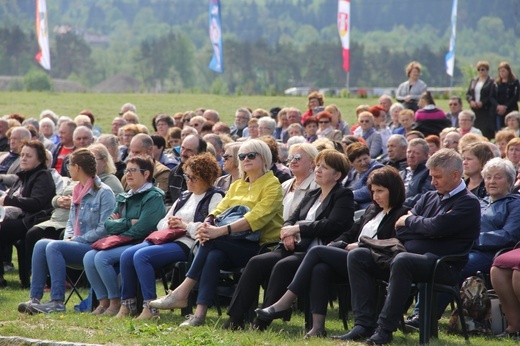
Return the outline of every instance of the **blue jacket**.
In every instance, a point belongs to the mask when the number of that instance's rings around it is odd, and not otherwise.
[[[375,169],[383,167],[383,165],[375,160],[371,160],[370,167],[366,172],[359,174],[355,169],[351,169],[348,175],[347,180],[345,186],[353,191],[354,197],[354,201],[358,203],[360,209],[365,209],[372,203],[371,194],[367,186],[367,180],[370,173]],[[351,185],[350,183],[357,178],[358,174],[360,178]]]
[[[73,227],[76,219],[76,213],[78,206],[72,203],[69,216],[65,231],[64,239],[73,238],[74,241],[85,243],[92,243],[108,235],[105,229],[104,224],[113,211],[116,205],[114,193],[108,185],[101,183],[101,188],[97,190],[90,189],[88,193],[83,197],[79,206],[79,211],[78,215],[79,219],[80,235],[74,237]]]
[[[513,246],[520,240],[520,195],[516,194],[509,194],[504,197],[497,200],[492,203],[487,200],[481,200],[481,223],[480,234],[474,248],[483,251],[495,252],[503,248]]]

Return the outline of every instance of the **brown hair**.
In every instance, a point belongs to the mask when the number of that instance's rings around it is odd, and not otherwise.
[[[197,179],[201,179],[207,186],[208,189],[214,184],[216,179],[220,176],[221,172],[220,166],[213,155],[207,152],[205,152],[198,155],[193,156],[188,159],[183,166],[185,173],[188,167],[192,170]]]
[[[462,151],[462,155],[464,152],[468,151],[474,154],[477,158],[478,159],[482,169],[488,161],[495,157],[495,156],[488,144],[484,142],[475,142],[477,143],[472,143],[464,147]]]
[[[409,63],[405,69],[407,76],[411,76],[410,75],[413,69],[417,69],[419,72],[420,74],[422,67],[420,63],[416,61],[413,61]]]
[[[348,145],[346,149],[347,153],[346,154],[350,162],[354,162],[357,158],[363,155],[370,155],[370,151],[368,147],[364,144],[359,142],[355,142],[349,145]]]
[[[481,67],[487,69],[485,70],[489,71],[490,67],[489,63],[486,61],[479,61],[476,66],[477,70],[481,68]]]
[[[129,163],[133,163],[139,166],[140,169],[146,170],[150,172],[150,174],[147,180],[147,182],[153,182],[154,164],[151,157],[147,155],[145,156],[141,155],[137,155],[132,157],[127,160],[127,164]]]
[[[324,98],[323,94],[320,93],[316,91],[312,92],[308,95],[308,106],[311,99],[317,99],[320,107],[324,105]]]
[[[70,165],[77,165],[88,175],[93,178],[96,176],[96,159],[94,153],[90,150],[86,148],[81,148],[71,153],[70,158]],[[93,186],[94,190],[97,190],[101,187],[94,181]]]
[[[507,83],[509,83],[516,79],[516,77],[512,71],[510,64],[507,62],[501,62],[498,67],[498,71],[499,70],[502,68],[506,69],[508,72]],[[501,77],[499,76],[495,79],[496,83],[502,83]]]
[[[45,165],[46,161],[46,150],[43,144],[38,140],[29,140],[22,143],[21,148],[25,146],[32,148],[36,151],[37,158],[40,163]]]
[[[345,155],[340,153],[333,149],[324,149],[318,153],[315,159],[315,163],[316,165],[322,161],[328,166],[332,168],[341,173],[341,178],[337,181],[342,181],[347,175],[350,169],[350,164]]]

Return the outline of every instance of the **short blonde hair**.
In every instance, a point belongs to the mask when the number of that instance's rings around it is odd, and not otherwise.
[[[299,149],[303,151],[310,157],[313,162],[318,154],[318,151],[316,147],[309,143],[296,143],[298,144],[293,144],[289,149],[289,154],[293,154],[294,150]]]
[[[410,75],[413,69],[417,69],[421,74],[421,71],[422,67],[420,63],[416,61],[413,61],[409,63],[405,69],[407,76],[411,76]]]
[[[264,174],[269,171],[272,163],[272,156],[271,151],[268,145],[264,141],[257,139],[251,139],[241,145],[239,149],[238,154],[246,154],[250,152],[254,152],[258,153],[261,158],[263,162],[263,167],[262,171]],[[239,166],[240,178],[245,180],[247,177],[247,173],[243,171],[243,165],[241,160]]]

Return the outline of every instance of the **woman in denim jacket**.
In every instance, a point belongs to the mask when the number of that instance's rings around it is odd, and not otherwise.
[[[106,235],[104,224],[115,206],[115,198],[111,189],[96,177],[96,158],[88,149],[79,149],[71,154],[69,169],[72,179],[79,183],[74,187],[69,219],[65,231],[64,240],[41,239],[36,243],[33,254],[32,261],[33,274],[30,293],[30,300],[19,304],[18,308],[19,312],[36,313],[65,312],[64,298],[65,296],[66,264],[82,266],[84,255],[91,250],[90,244]],[[42,299],[48,273],[51,278],[51,299],[50,303],[40,304],[41,297]]]

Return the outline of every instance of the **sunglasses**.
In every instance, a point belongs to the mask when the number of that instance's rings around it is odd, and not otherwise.
[[[187,118],[186,117],[183,121],[185,122],[183,123],[189,123],[191,119]]]
[[[287,161],[288,162],[292,162],[294,160],[297,162],[301,160],[301,158],[302,158],[300,154],[296,154],[293,156],[288,156]]]
[[[240,161],[244,161],[246,157],[250,160],[254,160],[259,153],[255,152],[250,152],[248,153],[243,153],[238,155],[238,157]]]
[[[360,120],[359,123],[368,123],[371,121],[367,120]]]
[[[222,157],[225,161],[226,160],[230,158],[232,158],[232,155],[227,154],[223,154],[225,155],[222,155]]]
[[[477,70],[479,71],[488,71],[484,68],[480,68],[480,69]]]
[[[194,176],[191,176],[185,173],[183,175],[186,181],[189,181],[194,182],[198,179]]]

